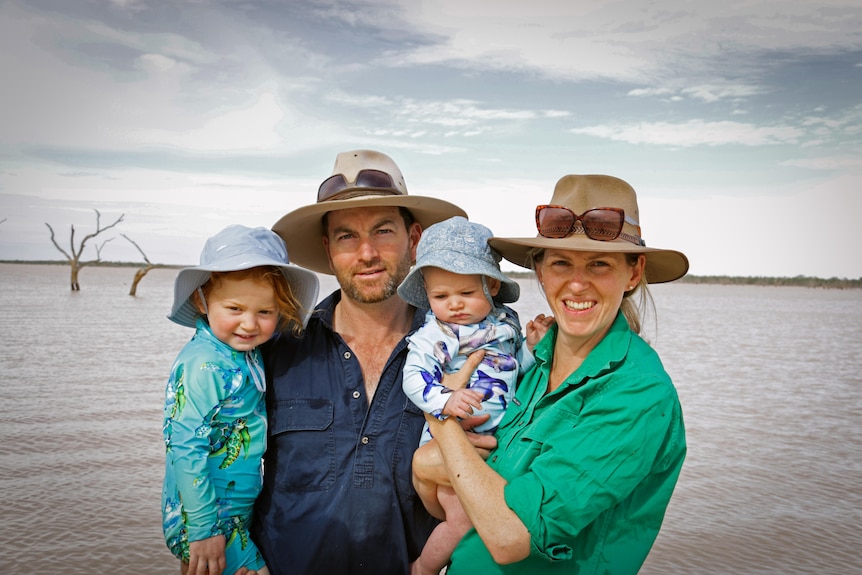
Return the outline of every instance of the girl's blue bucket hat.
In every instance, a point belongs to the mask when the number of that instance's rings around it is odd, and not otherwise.
[[[425,267],[436,267],[456,274],[467,275],[477,274],[499,280],[501,284],[498,294],[492,299],[498,303],[510,303],[518,300],[520,293],[520,286],[501,272],[499,265],[502,257],[488,245],[488,239],[492,237],[491,230],[480,224],[470,222],[464,217],[456,216],[430,226],[422,233],[417,249],[417,258],[415,266],[397,289],[399,296],[411,305],[420,308],[430,308],[421,271]]]
[[[191,295],[210,278],[212,272],[226,272],[243,270],[261,266],[273,266],[281,269],[301,307],[299,311],[304,328],[315,304],[318,294],[319,282],[315,273],[290,264],[284,242],[277,234],[264,227],[252,228],[240,225],[231,225],[207,240],[200,257],[200,265],[181,269],[175,279],[173,307],[167,318],[185,327],[195,327],[199,312],[190,299]]]

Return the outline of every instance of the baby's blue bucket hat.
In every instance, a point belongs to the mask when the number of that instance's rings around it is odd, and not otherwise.
[[[477,274],[499,280],[501,284],[498,294],[492,299],[500,303],[510,303],[518,300],[520,293],[519,285],[501,272],[499,265],[501,256],[487,244],[488,239],[492,237],[492,231],[481,224],[469,222],[465,217],[456,216],[430,226],[422,233],[417,249],[417,257],[416,264],[397,289],[399,296],[411,305],[421,308],[430,308],[421,271],[425,267],[436,267],[453,273],[465,275]]]
[[[293,293],[301,305],[299,312],[304,328],[315,304],[318,294],[319,282],[315,273],[290,264],[284,241],[269,229],[262,227],[252,228],[240,225],[231,225],[207,240],[200,256],[200,265],[181,269],[175,279],[173,307],[167,318],[185,327],[195,327],[199,312],[190,299],[191,295],[210,278],[212,272],[223,272],[244,270],[260,266],[272,266],[279,267],[289,282]]]

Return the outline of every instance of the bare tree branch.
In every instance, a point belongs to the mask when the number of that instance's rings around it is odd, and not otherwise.
[[[97,255],[96,259],[84,262],[79,262],[79,267],[83,267],[87,265],[101,261],[101,252],[105,245],[106,244],[115,238],[108,238],[101,243],[95,246],[96,251]]]
[[[55,234],[54,230],[51,225],[46,222],[45,224],[50,231],[50,237],[51,241],[56,248],[65,256],[68,261],[72,262],[72,257],[64,250],[60,247],[55,238]],[[74,234],[74,228],[72,228],[72,234]]]
[[[76,248],[75,239],[75,229],[74,225],[70,225],[70,239],[71,255],[61,248],[56,239],[54,229],[46,221],[46,225],[50,231],[50,238],[53,245],[65,256],[71,267],[71,291],[77,291],[81,288],[78,283],[78,271],[84,266],[101,261],[101,252],[106,243],[114,238],[107,239],[100,244],[96,246],[96,259],[84,262],[80,261],[80,258],[88,241],[94,238],[100,234],[116,226],[124,220],[124,214],[122,214],[112,223],[104,227],[101,224],[101,214],[98,209],[94,209],[96,216],[96,231],[84,236]]]
[[[150,261],[147,256],[137,243],[124,234],[119,234],[126,239],[135,246],[147,264],[153,265]]]

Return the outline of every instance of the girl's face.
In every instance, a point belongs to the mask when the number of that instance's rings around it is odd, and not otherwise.
[[[620,308],[624,292],[639,283],[645,264],[645,258],[642,254],[635,265],[630,265],[623,253],[584,252],[548,249],[535,269],[559,328],[558,336],[574,347],[586,346],[590,350],[602,339],[609,330]]]
[[[276,331],[279,320],[279,313],[275,294],[271,285],[248,278],[239,279],[228,275],[222,277],[213,287],[207,297],[207,317],[212,332],[219,340],[238,351],[248,351],[269,340]]]
[[[422,273],[431,310],[439,320],[450,323],[465,325],[478,323],[490,313],[492,307],[482,288],[482,277],[476,274],[466,275],[458,274],[434,267],[424,267]],[[487,278],[489,292],[493,297],[499,290],[500,284],[499,280]]]

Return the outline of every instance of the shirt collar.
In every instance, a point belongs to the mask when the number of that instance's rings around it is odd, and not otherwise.
[[[333,332],[333,317],[336,305],[341,301],[341,290],[337,289],[318,304],[315,309],[314,313],[314,317],[318,318],[325,327]],[[429,309],[426,308],[414,308],[414,314],[410,332],[414,332],[424,324],[425,320],[425,315]],[[396,294],[391,297],[399,297]]]
[[[209,342],[223,353],[230,355],[245,353],[236,350],[227,344],[218,339],[213,333],[211,328],[205,319],[199,316],[196,320],[196,337],[199,337]]]
[[[618,365],[626,357],[634,333],[630,329],[628,323],[623,314],[619,311],[608,332],[590,353],[579,368],[567,378],[565,384],[570,384],[576,382],[582,383],[587,379],[599,376]],[[544,338],[534,348],[534,355],[542,370],[550,371],[558,328],[557,324],[553,324]]]

